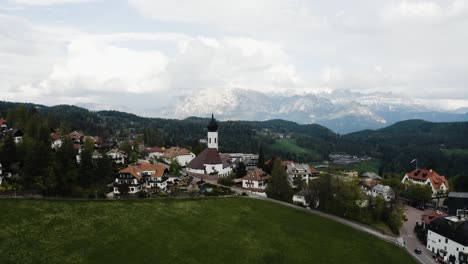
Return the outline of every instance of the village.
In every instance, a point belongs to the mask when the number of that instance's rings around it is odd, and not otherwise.
[[[50,134],[51,149],[58,150],[66,138],[71,139],[76,153],[76,164],[81,163],[84,144],[92,144],[92,159],[96,160],[105,155],[119,168],[113,181],[108,183],[109,191],[104,199],[176,197],[200,197],[236,195],[277,199],[312,210],[318,209],[327,211],[326,203],[345,192],[346,186],[358,187],[359,193],[346,205],[358,209],[361,216],[365,207],[373,214],[380,208],[384,211],[401,212],[395,216],[400,223],[394,233],[406,232],[398,243],[402,246],[411,247],[415,255],[421,255],[441,263],[468,263],[468,223],[467,219],[468,193],[450,192],[450,187],[446,178],[435,171],[416,167],[391,186],[385,184],[383,177],[374,172],[359,173],[352,170],[330,170],[330,166],[319,166],[315,168],[308,164],[276,158],[264,161],[264,153],[222,153],[218,151],[223,139],[218,136],[218,124],[213,115],[207,126],[207,138],[199,140],[207,146],[197,156],[189,149],[176,146],[170,147],[146,146],[136,134],[126,143],[109,140],[103,142],[99,137],[87,136],[77,130],[64,135],[59,131]],[[1,137],[11,136],[16,144],[22,143],[23,131],[8,127],[7,120],[0,118]],[[335,163],[352,163],[372,159],[368,157],[360,158],[336,154],[329,158]],[[328,188],[342,188],[341,192],[324,194],[317,189],[324,188],[319,183],[326,175],[330,182]],[[0,187],[5,185],[8,179],[16,177],[0,164]],[[285,198],[277,196],[267,187],[276,184],[275,189],[290,190],[292,197]],[[345,218],[355,219],[352,208],[348,208],[343,211],[329,211]],[[136,158],[122,149],[127,148],[142,154]],[[274,175],[285,175],[284,181],[275,180]],[[402,196],[402,188],[414,196]],[[410,234],[414,230],[416,236],[411,238]],[[411,217],[408,208],[412,210]]]

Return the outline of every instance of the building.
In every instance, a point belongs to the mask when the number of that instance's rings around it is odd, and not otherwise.
[[[224,177],[229,176],[232,171],[232,167],[229,161],[228,163],[228,158],[224,159],[221,156],[218,151],[218,146],[219,142],[218,137],[218,125],[213,115],[207,127],[208,129],[208,147],[206,148],[197,156],[187,164],[187,171],[192,173],[201,174],[217,175],[219,177]]]
[[[50,136],[51,144],[51,148],[56,150],[62,146],[63,142],[62,138],[61,133],[57,132],[53,133],[51,133]]]
[[[253,169],[247,172],[247,175],[242,178],[242,188],[257,192],[264,192],[267,186],[267,184],[268,180],[271,176],[262,170],[258,168]]]
[[[310,205],[310,201],[309,201],[312,191],[309,189],[304,189],[293,195],[293,203],[299,205],[307,207]]]
[[[188,164],[195,158],[195,154],[191,152],[187,149],[178,147],[172,147],[170,148],[165,150],[164,154],[161,156],[165,161],[169,163],[175,160],[182,166],[184,167]]]
[[[373,172],[367,172],[363,173],[360,177],[362,179],[372,179],[380,181],[382,180],[382,177],[377,174]]]
[[[161,158],[164,154],[165,151],[164,148],[157,147],[147,148],[147,158],[150,159],[157,159]]]
[[[439,210],[427,210],[422,216],[422,220],[423,228],[426,229],[432,222],[433,221],[439,218],[447,217],[449,215]]]
[[[158,188],[165,191],[167,188],[168,171],[167,167],[160,164],[141,163],[137,163],[137,164],[130,166],[119,171],[119,174],[115,181],[113,185],[113,190],[114,194],[120,194],[119,187],[122,185],[127,185],[129,189],[127,193],[132,194],[140,192],[141,190],[153,188]]]
[[[311,168],[308,164],[290,163],[286,165],[286,171],[288,176],[288,180],[293,188],[299,187],[298,186],[299,181],[303,181],[306,185],[308,185],[310,180],[314,177],[315,177],[319,176],[319,172],[313,168]]]
[[[436,197],[440,193],[445,193],[449,187],[447,179],[431,169],[432,170],[420,169],[416,169],[411,172],[407,173],[403,178],[402,183],[412,182],[418,184],[425,184],[431,187],[433,193],[433,197]]]
[[[0,131],[8,128],[7,121],[6,119],[2,118],[0,118]]]
[[[376,185],[366,192],[367,194],[368,195],[374,197],[374,198],[379,196],[385,200],[386,201],[390,201],[394,199],[395,197],[395,195],[392,188],[389,186],[378,184]]]
[[[112,149],[105,154],[112,159],[112,161],[116,163],[117,164],[125,164],[125,161],[127,157],[127,154],[124,152],[120,150],[116,149]]]
[[[13,138],[15,143],[18,144],[22,142],[24,134],[20,129],[10,129],[10,134],[11,134]]]
[[[448,195],[447,201],[448,211],[450,215],[460,216],[458,215],[460,215],[464,217],[468,217],[468,193],[466,192],[450,192]]]
[[[434,254],[443,259],[445,263],[453,263],[457,264],[468,263],[468,222],[464,218],[453,216],[448,217],[442,217],[434,220],[428,225],[427,244],[427,249],[431,251]]]
[[[69,138],[74,142],[72,143],[79,144],[83,144],[84,142],[84,134],[80,132],[76,131],[72,131],[74,132],[69,133]]]

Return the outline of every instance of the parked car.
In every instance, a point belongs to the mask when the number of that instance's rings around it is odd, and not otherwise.
[[[415,253],[419,255],[420,254],[422,253],[421,249],[417,248],[414,250]]]

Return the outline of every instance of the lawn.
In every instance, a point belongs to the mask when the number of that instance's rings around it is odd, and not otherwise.
[[[345,166],[341,166],[344,167],[346,169],[355,170],[359,172],[361,175],[361,173],[370,172],[378,173],[379,172],[379,168],[381,165],[381,160],[373,158],[372,159],[355,163],[350,164]]]
[[[299,157],[303,156],[307,156],[309,160],[310,159],[316,160],[321,158],[320,155],[313,150],[312,149],[304,148],[296,144],[296,141],[293,139],[277,139],[274,144],[270,145],[273,152],[278,151],[281,153],[290,153],[295,155]]]
[[[244,198],[216,198],[218,199],[181,200],[87,201],[0,200],[0,262],[4,264],[9,263],[104,263],[108,264],[121,263],[414,263],[404,251],[390,244],[345,226],[326,219],[269,202]]]

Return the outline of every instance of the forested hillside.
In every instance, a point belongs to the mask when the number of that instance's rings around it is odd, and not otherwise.
[[[345,135],[339,135],[324,127],[316,124],[304,125],[282,120],[271,120],[267,121],[230,121],[220,122],[219,130],[220,138],[220,151],[225,152],[244,152],[257,153],[262,142],[267,157],[276,156],[301,162],[326,161],[330,153],[346,153],[356,155],[368,155],[380,161],[379,173],[390,172],[400,173],[412,169],[411,160],[417,158],[420,167],[432,168],[449,177],[458,176],[468,176],[468,122],[434,123],[418,120],[403,121],[379,130],[367,130]],[[146,146],[180,146],[190,148],[196,153],[204,147],[198,141],[206,137],[206,125],[209,119],[193,117],[182,120],[140,117],[132,114],[114,111],[103,111],[93,112],[79,107],[63,105],[49,107],[30,104],[25,105],[0,101],[0,117],[4,117],[8,120],[14,120],[10,110],[23,105],[26,112],[33,108],[46,122],[48,132],[61,127],[67,127],[71,130],[80,130],[89,135],[99,136],[104,139],[112,138],[118,141],[126,139],[131,135],[142,134]]]

